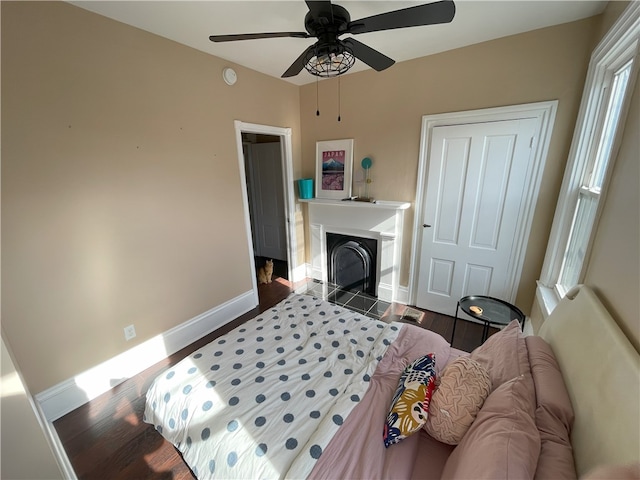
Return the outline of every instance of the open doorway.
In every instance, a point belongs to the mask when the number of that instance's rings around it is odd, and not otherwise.
[[[242,138],[245,167],[245,175],[254,254],[254,262],[256,270],[263,268],[268,260],[273,262],[273,278],[280,278],[289,279],[287,254],[286,219],[284,204],[284,187],[282,161],[282,150],[280,138],[276,136],[242,132]]]
[[[297,265],[297,245],[295,223],[295,203],[291,146],[291,129],[235,121],[239,165],[243,184],[245,221],[252,273],[255,305],[259,305],[260,297],[257,278],[258,269],[268,260],[274,260],[274,271],[273,278],[279,278],[294,282],[301,280],[300,275],[301,268]]]

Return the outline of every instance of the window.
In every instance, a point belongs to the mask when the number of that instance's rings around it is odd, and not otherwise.
[[[596,217],[597,210],[607,169],[611,162],[612,147],[623,108],[626,89],[628,84],[633,61],[631,60],[612,75],[612,87],[604,86],[602,92],[606,102],[602,109],[604,119],[601,132],[593,149],[595,153],[593,160],[588,167],[577,192],[577,200],[574,216],[569,233],[568,241],[565,248],[558,281],[556,287],[561,296],[578,283]]]
[[[640,10],[638,2],[632,2],[593,53],[585,86],[583,98],[552,229],[539,287],[546,299],[543,303],[551,310],[556,302],[582,280],[601,205],[601,201],[614,160],[621,130],[634,84],[640,33]]]

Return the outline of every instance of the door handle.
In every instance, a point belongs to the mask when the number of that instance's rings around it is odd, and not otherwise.
[[[423,227],[425,228],[429,228],[432,226],[429,224],[425,224],[427,223],[423,224]]]

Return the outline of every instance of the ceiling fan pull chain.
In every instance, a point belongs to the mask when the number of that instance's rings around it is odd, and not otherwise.
[[[339,75],[337,79],[338,81],[338,117],[337,119],[339,123],[341,121],[340,108],[340,79]]]
[[[316,105],[317,109],[316,112],[316,116],[319,116],[320,114],[319,110],[318,93],[318,82],[319,78],[317,76],[316,78]]]

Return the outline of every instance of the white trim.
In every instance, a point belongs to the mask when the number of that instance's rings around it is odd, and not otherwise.
[[[308,276],[309,263],[304,263],[303,264],[299,264],[295,269],[291,271],[293,280],[292,279],[292,284],[294,284],[298,282],[307,278]]]
[[[547,318],[559,303],[560,299],[558,295],[554,289],[544,286],[541,282],[537,282],[536,295],[536,300],[540,309],[542,316],[543,321],[547,319]]]
[[[344,201],[340,200],[326,199],[313,198],[311,199],[299,199],[300,203],[316,204],[321,205],[346,206],[357,208],[373,209],[378,210],[382,209],[395,210],[405,210],[410,208],[411,204],[407,202],[377,200],[373,202]]]
[[[640,2],[631,2],[593,51],[586,79],[575,129],[547,247],[539,283],[553,294],[557,303],[561,297],[555,288],[559,275],[577,200],[577,189],[581,184],[589,159],[588,154],[591,144],[595,137],[594,130],[600,121],[595,113],[601,108],[602,92],[600,86],[604,85],[607,72],[618,61],[617,57],[632,47],[636,50],[630,57],[636,56],[627,88],[628,93],[633,86],[639,66],[637,54],[640,31]],[[624,108],[620,115],[618,127],[600,197],[605,198],[607,185],[620,143],[622,130],[632,95],[626,95]],[[579,282],[581,281],[589,258],[593,237],[603,205],[602,200],[598,206]]]
[[[385,301],[390,303],[395,301],[394,294],[394,289],[392,284],[385,283],[379,282],[377,286],[377,298],[380,300]]]
[[[313,276],[314,274],[313,264],[308,262],[304,264],[305,270],[305,274],[307,278],[316,278]]]
[[[514,302],[520,280],[537,198],[546,161],[558,104],[557,100],[468,111],[423,116],[420,141],[420,147],[413,229],[409,281],[408,287],[411,304],[416,305],[419,267],[423,230],[423,208],[426,191],[429,156],[431,145],[432,132],[435,127],[529,118],[536,118],[538,122],[532,153],[533,159],[531,169],[527,176],[527,186],[523,196],[524,200],[521,206],[507,277],[508,281],[511,286],[507,301]]]
[[[243,196],[243,205],[251,271],[253,288],[257,303],[258,295],[258,288],[255,267],[251,225],[248,201],[248,193],[246,189],[246,174],[244,166],[244,158],[242,144],[242,133],[252,133],[276,136],[280,137],[282,149],[283,185],[286,223],[287,247],[287,257],[290,282],[301,281],[305,277],[298,277],[301,271],[298,267],[297,258],[297,245],[295,200],[292,151],[292,128],[287,128],[255,124],[234,120],[241,182],[241,189]]]
[[[396,297],[395,301],[403,304],[408,305],[410,296],[409,295],[409,291],[407,287],[399,285],[396,292]]]
[[[640,2],[632,1],[630,3],[607,33],[595,48],[592,54],[592,61],[601,61],[611,55],[611,50],[615,48],[619,42],[624,43],[633,42],[635,37],[639,36],[640,30]]]
[[[53,420],[47,420],[41,406],[33,399],[34,408],[37,410],[41,426],[48,438],[51,447],[57,460],[58,465],[65,479],[70,480],[77,480],[77,476],[69,459],[63,444],[53,424]]]
[[[70,480],[76,480],[77,477],[60,439],[51,421],[47,420],[40,405],[26,386],[22,373],[18,366],[10,346],[5,340],[4,330],[3,332],[3,345],[13,364],[28,403],[32,409],[37,422],[43,433],[45,440],[50,448],[57,465],[63,478]]]
[[[50,422],[54,421],[126,380],[159,362],[252,309],[257,305],[251,290],[232,299],[122,353],[74,377],[64,381],[35,395],[35,400],[45,418]],[[91,378],[93,387],[89,392],[79,385],[80,378]]]

